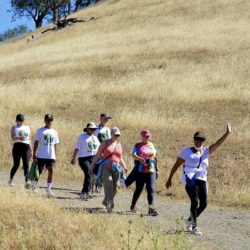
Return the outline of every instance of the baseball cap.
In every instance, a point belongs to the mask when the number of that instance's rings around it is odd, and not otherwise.
[[[140,134],[142,135],[140,136],[144,136],[147,137],[151,136],[151,134],[150,130],[146,129],[143,129]]]
[[[199,131],[194,134],[194,139],[202,140],[205,141],[206,139],[205,135],[201,132],[200,133]]]
[[[51,114],[46,114],[44,118],[44,120],[48,120],[53,121],[53,115]]]
[[[16,121],[24,121],[25,119],[24,115],[20,113],[21,114],[17,114],[16,117]]]
[[[119,137],[121,133],[120,132],[119,128],[115,127],[114,127],[112,128],[111,129],[111,135],[119,135]]]
[[[95,123],[94,122],[90,122],[88,123],[87,123],[86,127],[82,130],[85,132],[87,132],[88,129],[97,129],[97,127]]]
[[[110,117],[107,113],[101,113],[100,116],[100,118],[104,118],[111,119],[111,115]]]

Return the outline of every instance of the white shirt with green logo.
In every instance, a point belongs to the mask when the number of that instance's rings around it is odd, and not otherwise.
[[[14,125],[12,128],[12,131],[14,131],[15,136],[20,137],[24,137],[24,140],[14,140],[14,143],[20,142],[21,143],[30,144],[30,130],[29,126],[27,126],[21,125],[23,126],[18,125]]]
[[[90,135],[86,133],[84,133],[80,135],[76,143],[75,148],[78,149],[78,158],[83,157],[93,156],[96,155],[98,149],[100,145],[100,143],[98,139],[95,135]]]
[[[97,136],[98,139],[101,144],[102,142],[103,141],[111,138],[111,136],[110,129],[108,127],[104,126],[98,125],[97,129],[95,130],[94,135]]]
[[[39,129],[38,128],[35,138],[35,140],[39,142],[38,148],[36,153],[36,157],[38,158],[47,159],[56,159],[55,150],[55,149],[54,145],[59,143],[59,139],[58,136],[57,131],[51,128],[52,129],[50,129],[43,127]]]

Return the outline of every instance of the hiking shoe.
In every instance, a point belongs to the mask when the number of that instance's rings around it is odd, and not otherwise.
[[[88,200],[87,194],[85,193],[81,193],[80,195],[80,199],[86,201]]]
[[[155,210],[157,209],[151,208],[149,208],[148,213],[149,216],[157,216],[159,213]]]
[[[13,187],[14,185],[14,184],[12,179],[9,179],[8,184],[9,186]]]
[[[190,232],[192,231],[192,220],[188,220],[190,219],[188,217],[186,220],[185,218],[186,230]]]
[[[192,229],[191,234],[196,235],[202,235],[202,233],[203,232],[199,231],[198,227],[196,227]]]
[[[136,209],[135,205],[131,205],[130,207],[130,211],[133,213],[137,213],[137,209]]]
[[[107,207],[106,205],[107,211],[108,213],[112,213],[112,211],[114,207],[114,203],[112,202],[107,202]]]
[[[57,196],[49,189],[50,190],[46,190],[46,193],[48,198],[53,198]]]

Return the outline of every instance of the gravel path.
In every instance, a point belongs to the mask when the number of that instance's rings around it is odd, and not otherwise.
[[[222,249],[245,250],[250,249],[250,211],[239,211],[228,208],[214,208],[209,205],[208,207],[198,220],[200,230],[203,232],[203,236],[190,236],[195,242],[200,243],[204,246],[210,249]],[[147,216],[147,204],[145,194],[140,199],[138,205],[138,211],[136,215],[129,213],[129,207],[132,195],[132,191],[126,190],[128,191],[119,191],[115,199],[115,206],[114,213],[123,216],[127,220],[143,216],[143,220],[149,224],[158,227],[162,232],[169,233],[176,233],[178,229],[177,220],[188,215],[189,208],[189,204],[176,201],[174,201],[166,197],[156,197],[157,203],[156,205],[160,215],[156,217]],[[79,198],[79,191],[81,188],[81,184],[66,184],[56,183],[54,189],[58,202],[60,202],[63,208],[68,209],[74,212],[84,211],[90,213],[101,213],[106,214],[106,209],[100,204],[103,198],[103,194],[97,194],[94,198],[87,201],[81,201]],[[15,177],[15,188],[23,188],[23,177],[21,171],[19,170]],[[0,171],[0,186],[7,186],[8,177],[9,173],[5,171]],[[40,180],[40,195],[45,196],[45,188],[46,184],[44,180]]]

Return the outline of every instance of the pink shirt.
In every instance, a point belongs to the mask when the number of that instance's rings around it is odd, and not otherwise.
[[[122,158],[122,148],[120,143],[118,143],[117,146],[112,145],[112,144],[108,146],[103,149],[102,157],[105,158],[112,154],[112,156],[111,156],[106,160],[112,161],[110,162],[120,163],[120,162]],[[111,167],[111,164],[103,164],[104,167]]]

